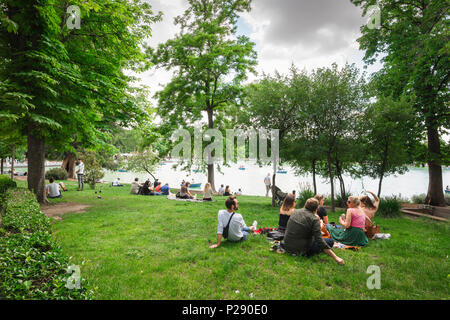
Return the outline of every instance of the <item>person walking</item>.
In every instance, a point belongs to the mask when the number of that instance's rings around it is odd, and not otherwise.
[[[85,167],[83,162],[82,159],[78,159],[78,170],[76,171],[78,180],[78,191],[83,191],[84,189],[84,173]]]
[[[265,176],[264,181],[266,189],[266,197],[268,197],[268,194],[271,187],[271,183],[270,174],[269,172],[266,177]]]

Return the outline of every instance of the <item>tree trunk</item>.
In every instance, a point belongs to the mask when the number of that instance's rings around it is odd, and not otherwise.
[[[427,195],[425,199],[425,203],[436,206],[445,206],[445,200],[443,191],[442,168],[440,162],[441,153],[440,146],[439,133],[436,127],[435,120],[431,117],[427,117],[426,120],[429,156],[428,157],[428,164],[429,180],[428,191]]]
[[[65,157],[62,163],[61,168],[65,169],[68,173],[68,177],[73,179],[77,178],[75,176],[75,170],[76,164],[75,166],[76,159],[75,155],[73,152],[69,152],[65,154]]]
[[[3,174],[4,172],[4,158],[1,158],[0,161],[1,159],[1,163],[0,168],[1,166],[0,170],[0,174]]]
[[[316,177],[316,160],[313,160],[312,162],[312,166],[313,182],[313,186],[315,196],[317,194]]]
[[[385,147],[384,152],[382,165],[380,171],[380,178],[378,190],[377,195],[378,199],[379,198],[381,194],[381,190],[382,182],[386,168],[388,155],[388,149],[389,145],[386,141],[385,143]]]
[[[215,185],[214,180],[214,162],[213,164],[212,162],[210,157],[208,160],[207,168],[208,174],[208,182],[210,183],[213,193],[216,193]],[[213,110],[212,108],[208,108],[207,110],[208,118],[208,125],[209,129],[213,129],[214,127],[213,114]]]
[[[331,163],[331,156],[329,152],[327,155],[328,169],[330,181],[331,187],[331,211],[334,212],[335,212],[334,192],[333,174],[332,172]]]
[[[10,167],[11,171],[11,178],[13,181],[14,177],[14,170],[15,154],[15,144],[12,144],[11,149],[11,169]]]
[[[27,175],[28,189],[32,191],[36,196],[38,202],[43,204],[48,203],[47,198],[45,192],[45,140],[34,132],[33,124],[28,124],[28,148],[27,152],[28,162],[28,171]]]

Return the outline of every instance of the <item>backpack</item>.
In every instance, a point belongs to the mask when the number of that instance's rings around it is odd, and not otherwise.
[[[230,218],[226,226],[223,231],[223,237],[227,239],[228,237],[229,226],[232,218],[233,217],[235,213],[233,211],[233,213]]]

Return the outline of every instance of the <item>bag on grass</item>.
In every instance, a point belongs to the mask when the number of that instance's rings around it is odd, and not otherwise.
[[[274,231],[269,231],[267,237],[270,238],[271,238],[275,240],[283,240],[284,238],[284,233],[281,232],[277,230],[272,230]]]
[[[368,238],[371,239],[373,238],[375,234],[380,233],[380,228],[378,225],[374,225],[370,219],[366,218],[365,227],[366,230],[365,233]]]

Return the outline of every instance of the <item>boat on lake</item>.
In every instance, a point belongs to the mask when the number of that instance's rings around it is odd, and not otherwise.
[[[128,170],[124,169],[118,169],[118,172],[128,172]]]
[[[201,183],[195,183],[197,184],[192,184],[188,187],[191,188],[200,188],[201,187]]]
[[[245,170],[245,168],[242,164],[238,169],[239,170]]]
[[[277,173],[286,174],[287,173],[287,169],[286,171],[285,169],[280,167],[277,171]]]

